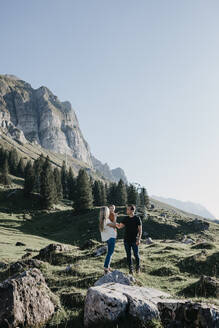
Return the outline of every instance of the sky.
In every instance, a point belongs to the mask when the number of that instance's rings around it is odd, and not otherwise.
[[[73,0],[0,0],[0,74],[13,74],[28,82],[35,88],[45,85],[63,101],[69,100],[77,114],[82,131],[94,155],[103,162],[107,162],[111,168],[122,167],[130,182],[137,182],[146,187],[150,195],[154,195],[192,201],[207,207],[215,216],[219,218],[219,173],[219,133],[218,129],[219,111],[219,0],[185,0],[181,1],[171,0],[83,0],[79,1]]]

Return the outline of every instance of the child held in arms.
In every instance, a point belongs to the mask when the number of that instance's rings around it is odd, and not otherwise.
[[[116,224],[117,214],[116,212],[115,214],[115,205],[110,205],[109,207],[110,213],[109,217],[110,221]],[[115,229],[116,231],[116,228]]]

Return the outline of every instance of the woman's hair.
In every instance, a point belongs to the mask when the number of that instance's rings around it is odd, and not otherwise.
[[[109,216],[109,208],[106,206],[102,207],[101,206],[99,217],[99,230],[102,232],[104,228],[104,222]]]

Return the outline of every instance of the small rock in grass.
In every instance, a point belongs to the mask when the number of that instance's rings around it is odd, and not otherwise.
[[[124,285],[134,285],[132,284],[136,281],[135,280],[132,275],[126,275],[120,271],[119,270],[115,270],[115,271],[109,273],[101,277],[100,279],[95,282],[94,286],[99,286],[103,284],[112,282],[117,283]]]
[[[107,246],[103,246],[101,247],[96,249],[93,253],[93,255],[97,257],[107,253]]]
[[[17,242],[16,245],[17,246],[25,246],[27,245],[21,242]]]

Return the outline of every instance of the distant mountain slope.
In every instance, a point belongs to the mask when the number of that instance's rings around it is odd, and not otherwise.
[[[91,169],[97,170],[107,179],[113,181],[117,181],[121,178],[127,182],[123,169],[118,168],[112,173],[110,168],[104,169],[105,165],[98,160],[94,161],[89,146],[80,129],[76,114],[71,105],[68,101],[62,102],[47,87],[43,86],[37,89],[33,89],[30,84],[12,75],[0,75],[0,125],[1,133],[23,144],[29,143],[40,146],[45,149],[58,154],[68,155],[88,166]]]
[[[162,202],[165,203],[189,213],[191,213],[200,216],[210,219],[215,220],[216,218],[203,206],[199,204],[188,201],[187,202],[174,199],[170,198],[161,197],[157,196],[152,196],[152,198]]]
[[[91,157],[93,165],[94,168],[102,175],[111,181],[117,182],[121,179],[126,183],[128,183],[128,181],[124,172],[121,168],[118,168],[111,170],[108,164],[107,163],[103,164],[102,162],[97,159],[92,155]]]

